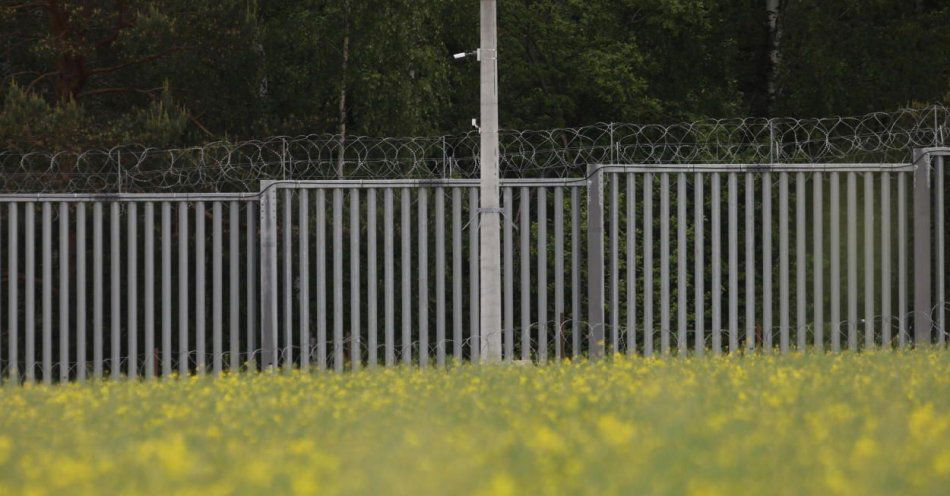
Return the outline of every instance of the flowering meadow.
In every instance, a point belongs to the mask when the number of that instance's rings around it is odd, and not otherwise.
[[[521,494],[936,494],[950,489],[950,354],[943,350],[849,354],[750,355],[743,357],[672,359],[615,358],[597,363],[577,362],[546,366],[456,366],[445,370],[398,368],[340,374],[322,373],[254,374],[148,382],[106,382],[50,386],[0,386],[0,494]]]

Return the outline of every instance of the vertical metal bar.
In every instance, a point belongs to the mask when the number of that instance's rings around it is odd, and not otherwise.
[[[359,216],[360,204],[359,189],[352,189],[350,193],[350,251],[350,311],[351,315],[350,326],[350,352],[351,370],[358,370],[361,365],[361,329],[360,266],[361,248]]]
[[[626,325],[627,353],[632,355],[637,352],[636,324],[637,320],[636,293],[636,214],[636,194],[635,175],[627,172],[626,196],[627,200],[626,225],[627,257],[626,261],[627,269],[627,320]]]
[[[933,157],[935,176],[936,190],[935,223],[936,249],[936,304],[937,320],[936,324],[938,344],[944,344],[946,333],[946,309],[945,286],[945,249],[944,202],[944,190],[945,186],[944,177],[943,156]]]
[[[713,173],[711,179],[711,227],[712,289],[712,300],[711,304],[712,310],[712,350],[714,354],[720,354],[722,350],[721,342],[722,330],[722,316],[721,301],[722,285],[721,264],[722,260],[721,249],[721,178],[719,173]]]
[[[670,186],[668,173],[661,173],[660,178],[661,182],[660,193],[660,269],[661,291],[661,352],[664,356],[669,354],[670,342],[670,301],[671,297],[670,274],[670,203],[669,192]]]
[[[188,374],[189,368],[189,350],[188,327],[189,314],[188,309],[188,219],[188,203],[179,201],[179,272],[178,276],[179,316],[179,373],[183,376]]]
[[[547,358],[547,255],[547,225],[546,190],[542,187],[538,187],[538,217],[537,256],[538,278],[537,286],[538,296],[538,344],[537,348],[538,354],[538,361],[543,363]],[[617,334],[612,330],[614,338]]]
[[[155,350],[155,303],[154,236],[154,202],[146,202],[144,212],[144,290],[143,294],[144,316],[144,361],[145,369],[144,374],[147,379],[152,379],[156,375]],[[81,302],[78,298],[84,288],[84,282],[77,279],[77,310],[82,309]],[[79,240],[77,236],[77,275],[81,266],[78,256],[84,252],[84,245],[79,244]],[[84,225],[84,218],[80,220],[77,212],[77,222],[82,230]],[[84,321],[77,314],[77,325]],[[81,202],[77,208],[83,208]]]
[[[418,243],[417,252],[419,256],[418,261],[419,271],[418,275],[419,351],[419,366],[425,368],[428,364],[428,263],[428,231],[427,227],[429,223],[428,214],[428,189],[423,187],[418,190],[418,206],[417,210],[418,220]]]
[[[505,210],[503,243],[504,257],[503,263],[504,271],[503,278],[504,295],[505,343],[505,359],[511,361],[514,357],[514,297],[513,240],[513,222],[514,208],[512,187],[504,188],[504,206]]]
[[[25,250],[26,262],[25,273],[25,308],[26,312],[25,319],[25,334],[26,338],[25,349],[26,354],[25,365],[25,375],[27,381],[33,381],[35,377],[35,286],[35,223],[34,202],[27,202],[25,209],[25,216],[24,221],[26,230],[25,237]]]
[[[377,202],[375,189],[367,189],[367,247],[368,251],[367,260],[367,333],[368,363],[369,367],[376,367],[378,360],[377,356],[378,348],[377,326],[378,318],[377,305],[378,301],[377,296],[377,242]]]
[[[892,325],[891,314],[892,301],[891,296],[891,286],[893,282],[891,275],[891,249],[892,245],[890,211],[891,213],[890,172],[882,172],[881,177],[881,280],[882,306],[881,312],[882,332],[882,347],[891,347],[891,329]]]
[[[277,202],[276,189],[271,187],[266,183],[261,184],[262,191],[260,202],[261,284],[261,366],[264,370],[277,366],[278,293],[277,288]]]
[[[333,351],[334,371],[343,372],[344,349],[343,342],[343,321],[344,317],[343,300],[343,190],[334,188],[333,193],[333,296]]]
[[[172,317],[171,311],[172,301],[171,274],[172,270],[171,259],[171,239],[172,235],[171,224],[171,204],[166,201],[162,203],[162,266],[161,270],[162,276],[162,343],[161,347],[162,359],[162,376],[168,378],[172,372],[172,341],[171,337]],[[94,249],[95,253],[100,251]]]
[[[931,175],[932,155],[916,148],[913,153],[913,161],[915,165],[913,193],[913,254],[914,264],[913,268],[914,288],[914,344],[918,347],[932,345],[932,332],[933,324],[932,315],[931,228],[932,195],[931,190]]]
[[[42,310],[43,317],[42,328],[42,381],[47,384],[52,382],[52,249],[51,204],[43,201],[42,206]],[[115,368],[115,362],[112,367]]]
[[[762,299],[763,312],[762,321],[762,349],[768,351],[772,351],[772,312],[773,306],[772,283],[772,266],[774,262],[772,255],[772,214],[771,209],[772,199],[771,172],[765,172],[762,177],[762,272],[762,290],[763,294]]]
[[[326,281],[327,277],[326,260],[326,202],[324,189],[317,189],[315,198],[316,206],[316,262],[317,268],[316,272],[317,284],[316,290],[317,294],[317,342],[316,349],[318,370],[324,371],[327,366],[327,332]],[[388,283],[391,288],[392,256],[392,245],[391,234],[392,230],[391,217],[388,226],[389,237],[386,241],[389,247],[385,250],[388,258],[389,268],[387,273]],[[392,210],[391,197],[391,190],[387,189],[389,196],[388,210],[390,214]],[[391,326],[391,296],[388,321]],[[387,292],[391,295],[391,291]]]
[[[480,227],[479,203],[478,188],[473,188],[470,192],[470,217],[469,224],[471,232],[470,237],[470,306],[471,310],[470,321],[471,360],[476,363],[480,358],[480,342],[479,307],[480,285],[479,262],[480,258],[479,251]]]
[[[283,241],[283,320],[282,325],[284,333],[283,343],[284,345],[281,359],[286,370],[292,369],[294,364],[293,350],[293,247],[292,232],[293,228],[292,213],[292,189],[284,189],[283,202],[283,214],[282,227]]]
[[[249,369],[255,369],[257,352],[256,337],[256,300],[257,296],[256,279],[257,272],[256,253],[256,240],[258,240],[256,203],[248,202],[246,206],[246,271],[246,309],[247,313],[246,332],[246,364]]]
[[[212,205],[212,371],[216,376],[222,372],[223,338],[223,318],[222,301],[223,297],[222,266],[223,262],[222,245],[222,203],[216,200]]]
[[[111,352],[110,369],[112,378],[117,380],[120,376],[120,356],[121,312],[120,264],[121,260],[120,241],[120,206],[118,202],[112,202],[110,208],[111,234],[111,254],[110,302],[111,318]]]
[[[59,308],[59,377],[61,381],[67,381],[69,377],[69,253],[69,204],[65,202],[60,202],[59,207]],[[130,284],[130,295],[134,293],[135,284]],[[130,236],[134,237],[135,230],[133,225],[130,231]],[[130,375],[134,375],[134,367],[130,367]],[[134,258],[130,258],[130,265],[134,263]],[[133,355],[130,354],[130,361]],[[134,328],[130,325],[130,329]]]
[[[900,347],[906,346],[908,333],[908,291],[907,284],[908,278],[907,255],[908,238],[907,225],[907,201],[906,186],[907,173],[898,173],[898,198],[897,202],[898,208],[897,214],[898,220],[898,304],[897,311],[899,322],[899,333],[898,340]]]
[[[195,203],[195,307],[195,338],[196,360],[196,374],[205,375],[207,363],[206,342],[206,316],[205,312],[206,304],[206,269],[205,250],[206,246],[205,223],[205,203],[200,201]]]
[[[619,194],[619,175],[615,173],[606,174],[610,184],[610,245],[609,249],[610,259],[610,300],[609,304],[610,312],[610,353],[619,353],[619,338],[618,333],[620,312],[619,295],[620,291],[619,278]]]
[[[520,196],[520,202],[521,214],[519,231],[520,237],[519,257],[520,255],[521,313],[521,360],[529,360],[531,356],[530,328],[531,324],[530,307],[530,264],[529,260],[530,220],[530,189],[522,186]]]
[[[571,315],[572,337],[572,356],[579,356],[580,352],[581,309],[580,286],[580,212],[580,188],[575,187],[571,189],[571,252],[572,262],[571,266],[572,294],[572,311]]]
[[[729,351],[733,353],[737,352],[739,347],[738,342],[739,331],[738,316],[739,311],[738,298],[739,294],[738,285],[738,275],[739,271],[738,256],[739,249],[738,234],[739,230],[738,219],[738,179],[735,171],[728,174],[728,187],[729,191],[728,206],[729,282]]]
[[[94,202],[93,207],[93,374],[96,379],[101,379],[103,374],[103,243],[103,210],[101,202]],[[27,258],[27,331],[31,332],[32,277],[30,265],[33,249],[31,241],[32,223],[32,204],[28,204],[28,208],[26,212],[27,238],[26,254]],[[29,363],[27,372],[31,373]],[[30,347],[29,340],[26,346]]]
[[[462,303],[463,299],[462,272],[462,232],[461,213],[462,207],[461,188],[453,188],[452,193],[453,208],[452,215],[453,249],[453,275],[452,279],[453,285],[453,358],[458,361],[462,359]]]
[[[230,300],[229,304],[230,316],[230,335],[229,339],[230,371],[237,371],[240,365],[239,334],[240,330],[239,313],[240,308],[239,285],[239,207],[238,201],[230,201],[230,239],[228,259],[230,266]]]
[[[676,175],[678,187],[677,192],[677,302],[678,320],[677,347],[679,356],[685,356],[687,352],[687,281],[687,255],[688,251],[687,238],[687,201],[688,203],[686,176],[683,172]]]
[[[796,326],[796,348],[802,352],[806,346],[806,334],[807,330],[806,311],[807,306],[806,299],[806,241],[805,237],[806,229],[806,180],[804,172],[797,172],[796,177],[796,294],[797,303]]]
[[[604,249],[603,192],[603,172],[588,166],[588,253],[588,276],[589,326],[590,330],[589,343],[589,356],[593,361],[604,356],[604,268],[603,253]]]
[[[411,267],[411,233],[410,188],[403,188],[401,196],[401,222],[400,226],[401,238],[401,276],[402,288],[401,293],[402,307],[401,311],[402,323],[402,360],[404,364],[411,364],[412,357],[411,320],[411,277],[410,273]]]
[[[755,246],[755,214],[756,208],[755,204],[754,177],[749,172],[745,176],[745,239],[746,243],[745,264],[745,288],[746,328],[745,337],[747,350],[754,350],[756,346],[756,321],[755,317],[756,311],[755,282],[756,277]]]
[[[643,231],[644,240],[643,244],[644,264],[643,312],[644,316],[644,355],[650,357],[653,353],[653,336],[654,332],[653,325],[653,219],[653,174],[648,172],[644,174],[643,189],[643,208],[644,212]]]
[[[564,218],[563,187],[554,187],[554,244],[555,270],[554,323],[554,355],[558,362],[562,356],[562,325],[564,321],[564,247]]]
[[[435,198],[435,226],[436,276],[435,280],[436,286],[435,292],[436,314],[436,360],[438,368],[445,367],[445,351],[446,347],[445,338],[445,234],[444,187],[436,187]],[[371,247],[374,242],[369,242]]]
[[[790,279],[789,212],[789,174],[782,171],[779,175],[779,293],[780,325],[780,353],[787,353],[789,348],[790,320]]]
[[[824,345],[823,338],[824,325],[823,308],[824,293],[823,286],[824,258],[823,251],[823,219],[824,209],[822,196],[823,192],[823,177],[821,173],[815,173],[812,178],[813,182],[813,260],[814,266],[813,270],[814,324],[814,346],[817,351],[822,351]]]
[[[704,210],[703,173],[696,173],[694,183],[694,218],[695,228],[694,262],[695,324],[694,336],[695,342],[695,353],[699,356],[703,355],[705,348],[705,327],[704,320],[705,314],[704,301],[705,297],[704,278],[705,265],[704,260]]]
[[[865,317],[864,321],[865,347],[870,348],[874,346],[874,321],[875,317],[874,308],[874,299],[875,295],[874,286],[874,249],[873,244],[874,224],[874,215],[873,211],[874,197],[873,174],[866,171],[864,188],[865,246],[865,285],[864,289],[865,303]]]
[[[840,351],[841,316],[840,309],[840,286],[841,282],[840,269],[841,236],[840,225],[840,173],[831,173],[830,184],[830,197],[831,202],[830,215],[830,278],[831,288],[830,292],[831,344],[832,352]]]
[[[847,227],[847,273],[848,295],[848,349],[854,352],[857,348],[857,273],[857,225],[856,173],[848,171],[847,180],[847,209],[848,214]]]
[[[384,255],[384,319],[385,335],[384,339],[385,351],[385,358],[384,362],[386,366],[392,366],[395,361],[394,332],[395,327],[394,318],[394,264],[393,255],[394,251],[393,230],[394,217],[393,198],[393,188],[385,188],[384,193],[384,243],[383,247]],[[457,258],[461,255],[453,254]]]
[[[8,206],[8,320],[9,324],[8,347],[8,378],[12,381],[17,381],[19,377],[18,366],[18,348],[19,334],[18,317],[19,313],[18,298],[18,278],[14,275],[19,274],[18,263],[18,204],[12,201]],[[78,379],[82,380],[85,376],[85,318],[77,321],[77,341],[82,337],[82,347],[77,346],[77,357]],[[77,243],[80,247],[85,246],[78,241],[85,238],[85,225],[80,223],[80,229],[77,235]],[[77,271],[77,279],[84,284],[84,268]],[[84,210],[78,212],[84,222],[85,217]],[[83,255],[78,255],[81,260],[85,253],[80,248],[79,252]],[[84,291],[76,291],[85,299]],[[83,304],[80,311],[84,313],[85,309]]]

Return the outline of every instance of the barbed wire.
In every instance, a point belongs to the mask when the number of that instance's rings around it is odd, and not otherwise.
[[[378,138],[331,135],[282,136],[238,142],[220,141],[194,147],[163,149],[127,144],[110,149],[81,152],[0,152],[0,193],[232,192],[258,191],[260,180],[290,179],[301,180],[328,179],[475,178],[479,171],[479,134],[474,131],[459,135],[430,137]],[[912,148],[947,145],[950,113],[943,105],[874,113],[854,117],[706,119],[687,123],[659,124],[602,123],[576,128],[500,132],[500,174],[506,178],[573,177],[582,175],[590,164],[804,163],[864,162],[868,163],[909,162]]]

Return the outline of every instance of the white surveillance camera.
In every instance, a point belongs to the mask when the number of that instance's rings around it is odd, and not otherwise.
[[[460,52],[462,53],[457,53],[453,55],[453,58],[457,60],[465,58],[468,54],[464,52]]]

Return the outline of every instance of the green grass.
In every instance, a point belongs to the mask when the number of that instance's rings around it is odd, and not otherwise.
[[[459,366],[447,370],[393,369],[340,374],[247,375],[151,382],[108,382],[53,386],[8,386],[0,389],[0,494],[580,494],[937,494],[950,488],[950,352],[928,351],[677,359],[620,358],[595,364],[569,363],[538,368],[527,366]]]

